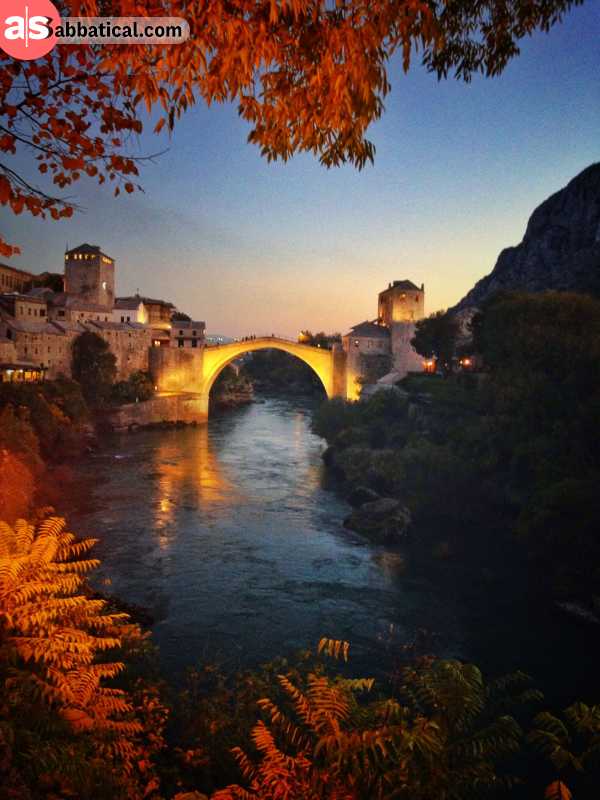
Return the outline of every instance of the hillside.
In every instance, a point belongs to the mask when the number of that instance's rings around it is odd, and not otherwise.
[[[548,198],[532,213],[522,242],[516,246],[504,249],[500,254],[492,272],[478,282],[474,287],[455,307],[456,311],[479,305],[489,296],[500,290],[520,290],[536,292],[548,289],[581,291],[600,295],[600,162],[590,166],[574,178],[563,188]]]

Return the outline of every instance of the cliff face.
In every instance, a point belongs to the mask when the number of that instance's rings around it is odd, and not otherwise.
[[[492,272],[477,283],[474,287],[457,305],[454,310],[459,311],[479,305],[496,291],[507,290],[540,291],[550,289],[590,292],[600,296],[600,162],[587,168],[539,206],[530,217],[524,238],[520,244],[502,251]]]

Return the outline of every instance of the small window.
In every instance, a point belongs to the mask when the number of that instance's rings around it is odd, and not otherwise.
[[[192,345],[191,343],[192,348],[197,348],[197,346],[198,340],[195,338],[192,339]]]
[[[178,347],[180,347],[180,348],[184,346],[184,339],[182,338],[178,338]]]

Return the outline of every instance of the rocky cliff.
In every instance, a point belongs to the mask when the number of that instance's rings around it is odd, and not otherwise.
[[[453,309],[458,312],[479,305],[492,294],[504,290],[542,291],[548,289],[582,291],[600,295],[600,162],[590,166],[536,208],[529,220],[524,238],[520,244],[501,251],[493,271],[477,283],[474,287]]]

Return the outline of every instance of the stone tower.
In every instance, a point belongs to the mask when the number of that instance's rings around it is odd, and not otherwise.
[[[378,302],[378,317],[383,324],[389,327],[394,323],[401,322],[414,322],[424,317],[424,283],[420,288],[409,280],[400,280],[389,284],[387,289],[379,293]]]
[[[102,252],[99,247],[85,243],[66,252],[64,264],[64,281],[65,293],[81,300],[109,310],[113,309],[115,297],[115,264],[114,260]]]
[[[379,293],[378,302],[378,314],[379,322],[389,328],[393,370],[403,376],[410,371],[420,371],[422,367],[422,359],[411,346],[410,341],[414,334],[415,323],[424,317],[425,312],[424,303],[424,283],[420,288],[409,280],[399,280],[389,284],[387,289]]]

